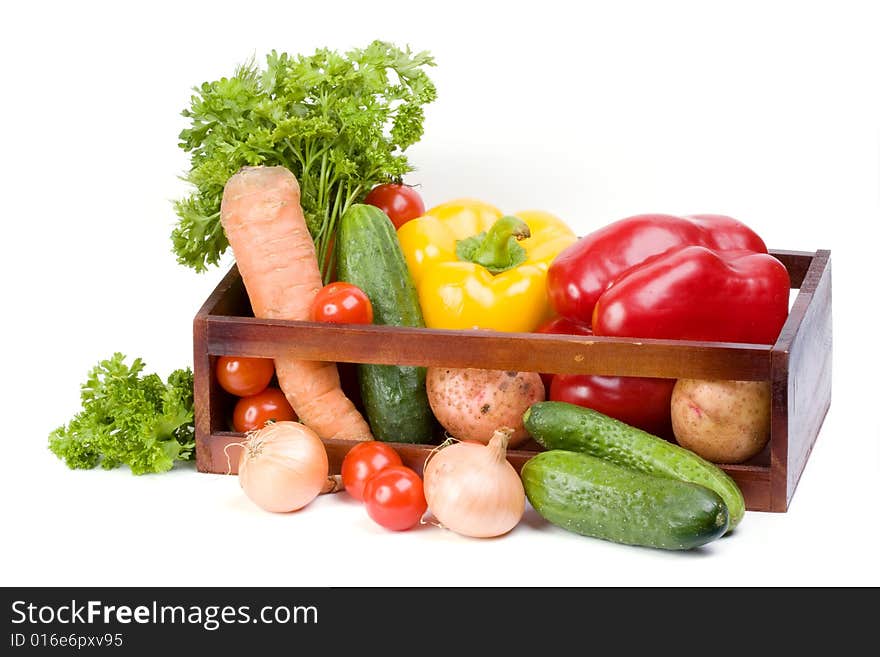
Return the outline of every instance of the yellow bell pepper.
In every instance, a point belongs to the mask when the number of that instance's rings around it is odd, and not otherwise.
[[[460,199],[431,208],[424,216],[405,223],[398,231],[399,240],[418,293],[426,325],[431,328],[458,329],[485,329],[509,332],[531,332],[552,314],[545,286],[547,270],[553,257],[578,239],[564,222],[550,213],[534,210],[518,212],[513,216],[505,216],[498,208],[478,200]]]

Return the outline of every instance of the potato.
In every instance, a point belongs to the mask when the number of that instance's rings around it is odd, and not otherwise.
[[[528,439],[528,434],[523,425],[522,416],[531,404],[545,399],[545,390],[539,374],[531,372],[433,367],[428,369],[426,382],[428,399],[434,415],[450,435],[461,440],[475,440],[487,444],[497,428],[506,426],[514,430],[508,447],[514,447]]]
[[[680,445],[715,463],[739,463],[747,460],[760,452],[768,442],[770,435],[770,383],[765,381],[739,381],[682,379],[677,381],[672,393],[671,414],[674,434]]]

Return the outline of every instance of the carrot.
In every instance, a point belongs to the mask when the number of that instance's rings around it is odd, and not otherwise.
[[[312,302],[322,285],[314,243],[308,230],[300,203],[300,189],[295,177],[286,167],[244,167],[226,182],[221,204],[221,222],[232,249],[256,318],[308,321]],[[373,439],[368,424],[342,391],[336,363],[305,361],[287,357],[275,358],[275,367],[280,387],[302,423],[310,427],[322,438],[366,440]]]

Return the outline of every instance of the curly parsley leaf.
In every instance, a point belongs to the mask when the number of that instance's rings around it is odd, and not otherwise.
[[[105,470],[127,464],[135,475],[170,470],[176,460],[190,460],[194,452],[193,374],[189,368],[174,371],[165,383],[157,374],[143,375],[145,365],[140,358],[134,359],[130,366],[125,364],[125,356],[117,352],[109,359],[102,361],[91,370],[81,388],[82,409],[67,425],[58,428],[49,435],[49,448],[71,468],[93,468],[100,464]]]
[[[242,165],[283,165],[292,171],[301,185],[301,203],[325,273],[332,267],[332,238],[341,215],[378,183],[399,178],[413,169],[403,152],[423,136],[424,106],[436,99],[436,88],[424,70],[435,63],[429,53],[404,50],[384,41],[374,41],[365,48],[342,53],[320,48],[311,56],[292,56],[271,51],[262,70],[251,61],[239,67],[232,77],[204,83],[195,89],[190,108],[182,112],[191,125],[180,133],[180,147],[191,155],[191,169],[184,178],[197,189],[189,196],[174,203],[179,220],[171,236],[178,262],[200,271],[218,262],[228,245],[218,217],[224,184]]]

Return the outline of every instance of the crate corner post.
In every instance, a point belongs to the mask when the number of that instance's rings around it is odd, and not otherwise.
[[[207,337],[207,314],[200,311],[193,320],[193,361],[195,446],[196,465],[198,472],[212,472],[212,457],[209,442],[211,431],[211,407],[212,403],[211,378],[211,358],[208,352]]]

